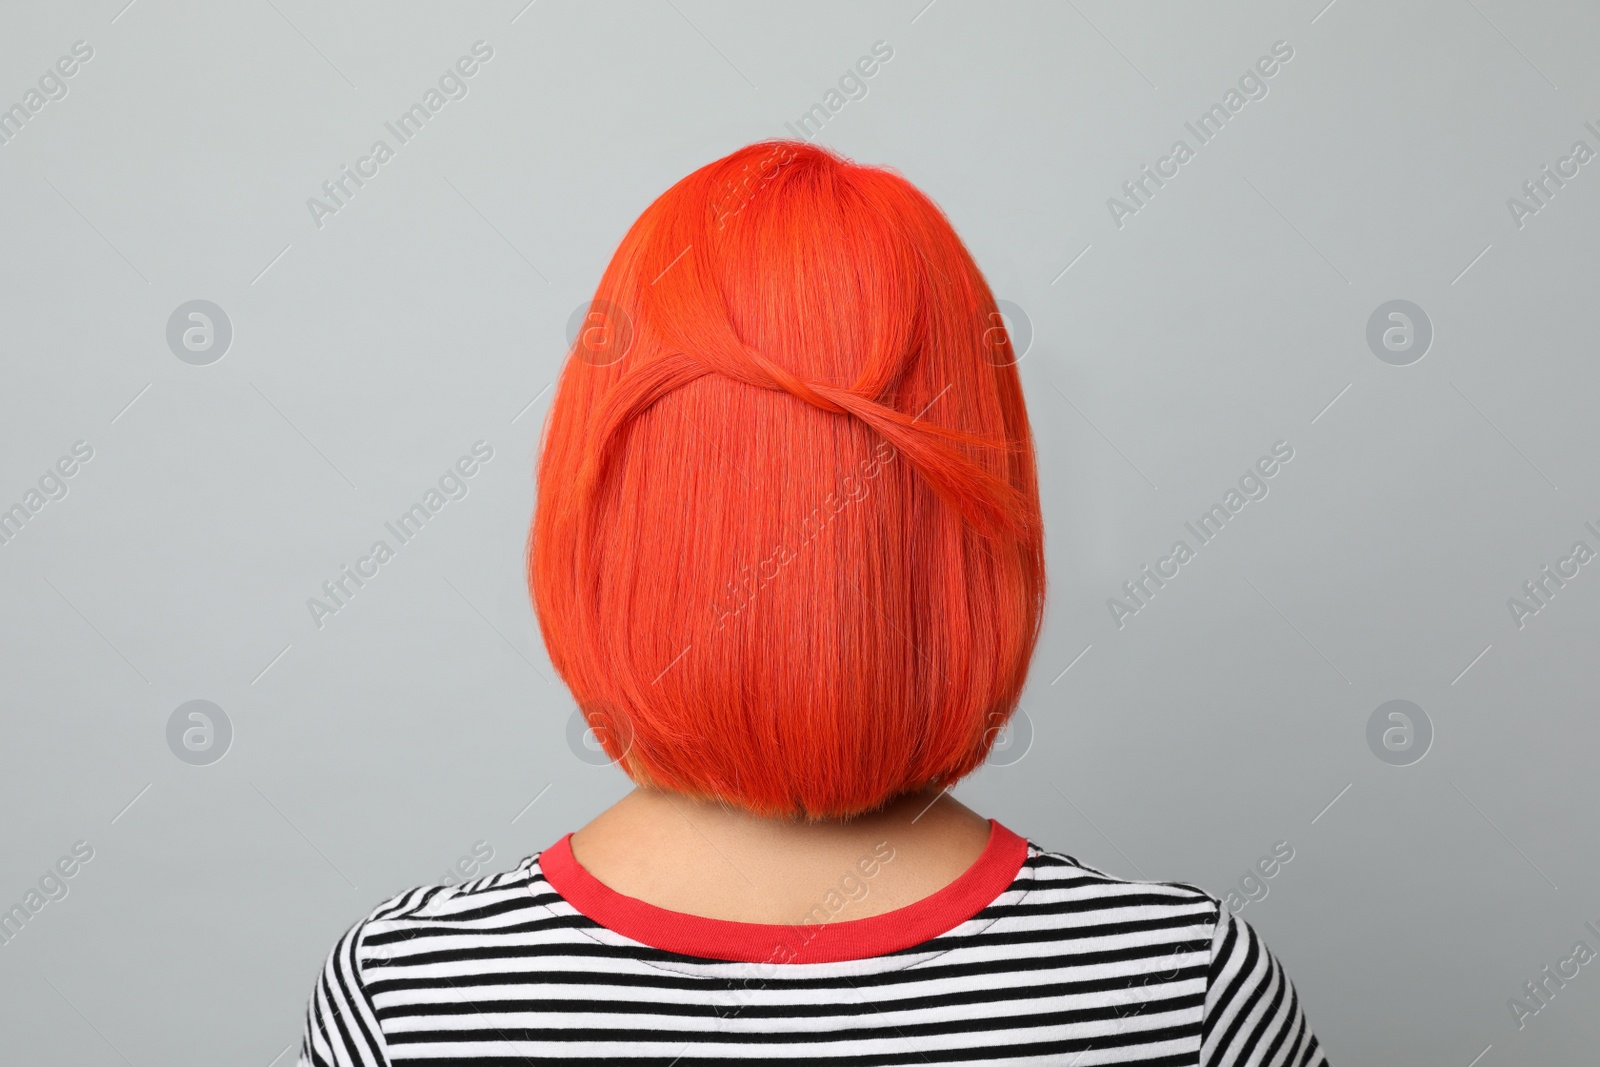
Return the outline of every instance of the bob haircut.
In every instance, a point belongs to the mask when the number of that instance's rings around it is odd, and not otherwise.
[[[653,202],[627,232],[601,278],[545,421],[527,563],[531,592],[549,654],[607,755],[637,782],[774,817],[839,818],[876,809],[905,792],[950,785],[979,766],[1017,704],[1039,629],[1044,591],[1043,538],[1032,441],[1011,342],[984,278],[939,207],[894,171],[858,165],[805,141],[751,144],[686,176]]]

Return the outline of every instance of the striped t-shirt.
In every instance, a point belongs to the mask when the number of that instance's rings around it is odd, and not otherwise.
[[[981,857],[952,884],[910,906],[860,919],[843,918],[894,850],[886,844],[857,863],[805,922],[791,926],[731,922],[669,911],[614,892],[576,863],[567,837],[510,870],[461,885],[414,888],[383,903],[335,943],[310,999],[300,1065],[444,1067],[608,1062],[679,1067],[735,1061],[860,1065],[976,1063],[1094,1065],[1326,1065],[1288,977],[1253,930],[1214,897],[1187,884],[1124,881],[1042,848],[991,820],[991,837]]]

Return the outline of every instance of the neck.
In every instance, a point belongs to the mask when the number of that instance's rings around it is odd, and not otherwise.
[[[904,795],[882,809],[843,820],[817,821],[765,819],[715,803],[641,786],[571,836],[576,861],[612,890],[667,909],[701,916],[756,923],[794,923],[828,893],[843,894],[849,902],[839,919],[863,918],[908,905],[945,887],[974,863],[989,840],[989,822],[946,794],[935,791]]]

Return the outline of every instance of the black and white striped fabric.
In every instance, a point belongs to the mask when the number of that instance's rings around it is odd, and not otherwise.
[[[1126,882],[1030,843],[1014,881],[990,905],[946,933],[899,952],[834,962],[771,964],[723,961],[658,950],[599,925],[554,891],[534,854],[509,871],[458,886],[417,888],[383,903],[336,942],[307,1008],[301,1067],[452,1067],[605,1062],[676,1067],[743,1061],[859,1065],[980,1063],[1094,1066],[1107,1064],[1306,1067],[1327,1063],[1285,972],[1250,927],[1209,895],[1187,884]]]

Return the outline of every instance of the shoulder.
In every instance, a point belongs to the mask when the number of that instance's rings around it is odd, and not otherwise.
[[[368,968],[394,958],[396,945],[433,934],[446,934],[494,927],[493,918],[540,905],[536,890],[544,885],[536,853],[523,859],[510,869],[463,883],[419,885],[388,897],[346,930],[329,952],[329,970],[339,968],[347,981],[363,982]]]
[[[396,894],[379,904],[352,929],[360,931],[364,946],[375,946],[428,929],[445,929],[475,925],[478,921],[539,904],[531,890],[545,886],[536,853],[522,859],[510,869],[462,883],[419,885]]]
[[[1019,879],[1027,879],[1030,893],[1064,894],[1108,907],[1144,907],[1171,911],[1188,917],[1204,927],[1207,937],[1226,911],[1219,898],[1194,885],[1182,882],[1125,879],[1094,868],[1065,853],[1049,850],[1030,840],[1027,853]]]
[[[1215,935],[1225,909],[1216,897],[1189,883],[1121,878],[1090,866],[1065,853],[1048,850],[1031,841],[1014,886],[1013,907],[1001,909],[1001,914],[1014,914],[1031,929],[1054,931],[1053,936],[1078,946],[1076,950],[1115,961],[1126,974],[1138,973],[1142,981],[1181,981],[1190,996],[1202,996],[1211,966]]]
[[[1284,1067],[1325,1067],[1326,1060],[1316,1036],[1312,1033],[1293,983],[1259,934],[1216,896],[1188,883],[1129,880],[1100,871],[1062,853],[1049,851],[1030,841],[1020,880],[1027,897],[1054,908],[1098,913],[1087,921],[1113,925],[1129,934],[1139,930],[1173,945],[1173,976],[1190,975],[1203,990],[1202,1063],[1209,1065],[1248,1063]]]
[[[537,854],[527,857],[510,870],[458,885],[427,885],[414,887],[384,900],[341,934],[327,955],[308,1004],[299,1063],[316,1067],[348,1067],[390,1063],[387,1037],[379,1020],[374,995],[381,995],[385,977],[410,954],[430,951],[435,945],[457,947],[461,934],[478,940],[504,930],[521,908],[540,908],[540,901],[529,889],[538,881]]]

